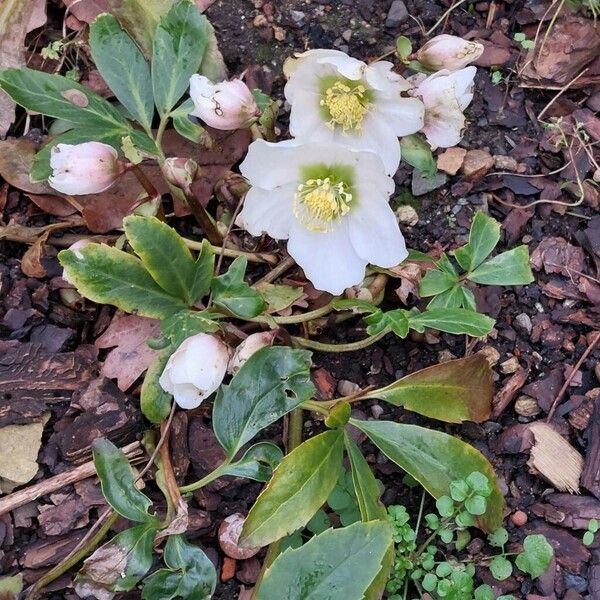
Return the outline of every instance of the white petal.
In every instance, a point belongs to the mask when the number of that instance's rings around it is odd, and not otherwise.
[[[439,147],[446,148],[454,146],[458,144],[462,137],[462,133],[465,123],[465,118],[452,92],[448,91],[446,100],[441,100],[437,106],[426,110],[425,124],[422,130],[433,149]]]
[[[207,334],[199,334],[188,338],[190,344],[185,354],[185,360],[187,376],[187,381],[197,387],[203,394],[208,395],[215,391],[224,378],[229,358],[227,347],[215,336]]]
[[[304,271],[306,276],[316,288],[337,295],[341,294],[346,288],[361,283],[365,274],[366,261],[360,258],[355,252],[349,239],[347,222],[344,218],[333,232],[319,233],[310,231],[297,222],[293,225],[288,243],[288,251]]]
[[[283,142],[273,143],[262,140],[256,140],[249,147],[246,157],[240,166],[240,173],[254,186],[258,186],[265,189],[272,189],[289,183],[298,182],[299,172],[297,161],[293,160],[293,148],[301,142],[290,140]]]
[[[181,408],[188,409],[192,409],[197,408],[208,394],[205,394],[195,386],[192,384],[176,384],[172,393],[176,402]]]
[[[298,96],[304,92],[316,94],[319,94],[319,78],[325,74],[329,67],[323,67],[316,65],[300,65],[289,78],[284,88],[284,96],[291,105],[298,101]]]
[[[409,82],[403,77],[392,70],[394,65],[390,62],[384,61],[379,61],[369,65],[365,71],[365,78],[370,88],[378,90],[380,96],[396,95],[403,91],[407,91],[411,86]]]
[[[323,141],[327,141],[333,139],[333,131],[325,125],[326,121],[321,112],[319,104],[320,99],[320,95],[316,93],[302,90],[295,95],[295,99],[291,109],[290,116],[289,130],[291,135],[295,137]]]
[[[378,194],[377,190],[369,186],[361,186],[361,197],[365,196],[368,199],[352,209],[348,216],[349,233],[352,244],[357,254],[364,260],[374,265],[387,268],[398,265],[408,255],[404,239],[400,231],[396,218],[385,197]]]
[[[474,82],[473,81],[476,74],[476,67],[472,66],[454,72],[449,77],[454,83],[455,92],[461,110],[464,111],[472,101],[473,95]]]
[[[398,169],[400,162],[401,154],[400,145],[398,137],[394,132],[379,115],[372,115],[364,124],[364,128],[365,132],[372,141],[369,149],[378,154],[383,162],[387,175],[394,175]]]
[[[265,233],[275,239],[288,239],[290,227],[294,219],[292,208],[294,196],[297,189],[297,183],[291,183],[268,191],[258,187],[251,187],[246,195],[243,208],[235,222],[253,236],[259,236]]]
[[[172,394],[174,389],[174,384],[170,376],[170,363],[171,361],[170,358],[165,368],[161,374],[159,378],[159,384],[164,391],[168,393]]]
[[[425,107],[422,101],[416,98],[398,98],[391,100],[380,100],[377,104],[378,111],[377,118],[384,120],[388,127],[399,137],[403,137],[417,132],[422,128],[424,121],[424,115]]]
[[[387,197],[393,193],[395,189],[395,183],[392,177],[387,174],[382,160],[377,153],[369,151],[362,151],[357,158],[356,167],[356,180],[359,184],[359,188],[362,183],[367,183],[375,187],[379,192]]]
[[[364,62],[349,56],[341,52],[338,56],[324,56],[316,60],[319,64],[332,65],[338,73],[350,80],[360,80],[363,76],[365,70],[368,66]]]

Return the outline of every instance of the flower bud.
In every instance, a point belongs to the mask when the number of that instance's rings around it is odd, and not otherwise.
[[[70,195],[82,195],[102,192],[112,186],[124,169],[123,165],[118,161],[117,151],[111,146],[98,142],[88,142],[74,145],[66,144],[58,144],[51,149],[50,165],[53,171],[52,175],[48,180],[49,184],[58,191]]]
[[[269,331],[251,334],[244,340],[243,340],[235,350],[234,354],[229,363],[228,370],[229,374],[235,374],[252,355],[261,348],[272,345],[276,335],[276,331]]]
[[[217,129],[226,130],[233,130],[249,126],[261,113],[249,88],[239,78],[214,84],[206,77],[195,74],[190,78],[190,96],[196,108],[189,114],[198,117],[208,125]]]
[[[185,191],[189,189],[196,178],[199,171],[198,165],[193,159],[179,158],[167,158],[162,167],[163,174],[167,181],[177,187]]]
[[[426,42],[422,48],[420,48],[416,54],[416,58],[421,64],[427,68],[435,71],[445,69],[452,71],[463,68],[480,57],[484,49],[483,45],[477,42],[468,41],[456,36],[445,34],[441,34]]]
[[[173,395],[176,403],[184,409],[190,409],[198,407],[204,399],[212,394],[220,385],[225,375],[229,358],[229,347],[217,337],[210,334],[200,333],[186,339],[170,357],[164,370],[159,379],[159,383],[163,390]]]

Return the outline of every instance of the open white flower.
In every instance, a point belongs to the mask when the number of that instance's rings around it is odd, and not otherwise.
[[[204,399],[212,394],[220,385],[226,373],[229,356],[228,346],[217,337],[209,334],[200,333],[186,339],[170,357],[164,370],[159,379],[159,383],[163,390],[173,395],[176,403],[184,409],[190,409],[198,407]]]
[[[427,77],[417,76],[414,82],[418,82],[413,93],[422,99],[425,106],[425,122],[422,130],[433,149],[439,147],[446,148],[454,146],[460,142],[465,124],[465,118],[463,112],[469,105],[473,97],[473,82],[476,72],[476,68],[472,66],[453,72],[443,70]]]
[[[465,40],[459,37],[446,34],[442,34],[433,38],[424,44],[416,53],[416,59],[426,67],[432,70],[439,70],[444,69],[452,71],[463,68],[479,58],[484,51],[484,47],[481,43]]]
[[[303,269],[307,277],[319,289],[338,295],[346,288],[360,283],[364,277],[366,264],[370,263],[383,267],[395,266],[407,256],[404,239],[387,200],[394,189],[393,179],[387,175],[379,157],[374,153],[353,151],[340,144],[291,141],[272,143],[259,140],[252,143],[240,169],[251,185],[237,223],[256,237],[265,232],[275,239],[288,239],[288,252]]]
[[[123,171],[123,166],[118,160],[118,153],[112,146],[102,143],[93,141],[74,145],[59,143],[51,149],[50,164],[53,172],[48,181],[53,188],[60,192],[71,195],[82,195],[102,192],[112,186]]]
[[[401,97],[401,93],[410,89],[408,81],[392,71],[392,62],[378,62],[368,65],[339,51],[320,49],[299,54],[295,59],[289,59],[284,67],[288,80],[285,89],[285,96],[291,105],[290,132],[293,137],[309,141],[342,143],[353,150],[368,150],[376,153],[382,158],[387,174],[394,175],[401,159],[398,138],[415,133],[422,127],[424,108],[418,99]]]
[[[195,107],[190,114],[199,118],[211,127],[222,130],[233,130],[248,126],[260,113],[252,93],[245,83],[239,79],[213,84],[207,77],[196,74],[190,78],[190,95]]]

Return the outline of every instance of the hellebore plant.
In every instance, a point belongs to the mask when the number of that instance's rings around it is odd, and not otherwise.
[[[209,599],[218,582],[214,566],[199,546],[186,542],[187,504],[193,492],[224,476],[242,477],[267,483],[244,522],[238,542],[240,549],[270,546],[254,594],[254,600],[333,598],[376,600],[382,596],[394,561],[393,530],[380,497],[382,491],[363,453],[350,435],[352,426],[438,500],[452,493],[451,484],[476,472],[484,474],[490,485],[485,508],[477,514],[476,525],[489,532],[502,525],[504,501],[491,465],[481,453],[455,436],[415,425],[352,418],[352,405],[371,398],[449,423],[482,422],[490,416],[493,387],[489,363],[478,354],[411,373],[385,387],[318,402],[310,375],[312,351],[343,352],[361,349],[392,333],[401,338],[426,328],[475,337],[488,335],[495,321],[477,312],[470,287],[476,283],[521,285],[530,281],[526,249],[515,249],[487,259],[499,240],[499,224],[484,215],[475,217],[469,244],[453,252],[457,267],[446,254],[438,259],[408,251],[389,202],[400,157],[417,166],[433,163],[431,148],[458,142],[464,123],[462,112],[471,100],[474,68],[464,66],[478,56],[479,45],[441,36],[413,56],[410,44],[398,42],[400,60],[418,72],[440,70],[417,85],[393,71],[393,63],[377,61],[369,65],[333,50],[311,50],[286,63],[286,96],[291,105],[290,132],[295,139],[274,144],[257,138],[275,139],[276,103],[237,79],[226,81],[211,25],[191,0],[178,0],[164,13],[151,39],[133,39],[112,15],[100,15],[89,28],[93,61],[121,104],[119,108],[70,79],[24,68],[0,71],[0,87],[28,110],[60,119],[64,131],[36,155],[31,175],[71,195],[106,190],[124,168],[137,174],[147,193],[144,215],[130,215],[123,220],[124,237],[119,248],[84,240],[59,254],[65,280],[87,299],[161,321],[161,338],[147,341],[158,352],[142,383],[140,402],[144,417],[162,432],[158,443],[151,430],[143,439],[156,467],[156,483],[165,495],[166,515],[136,485],[136,478],[123,453],[105,439],[94,443],[94,458],[103,493],[114,512],[81,552],[89,555],[120,515],[133,524],[88,557],[75,585],[80,594],[105,598],[133,589],[144,579],[144,600]],[[166,157],[162,140],[169,125],[189,141],[204,142],[207,134],[196,118],[209,126],[229,130],[250,126],[256,138],[240,168],[250,187],[236,222],[252,235],[287,240],[287,250],[315,286],[336,296],[303,313],[292,308],[304,292],[297,287],[266,282],[249,283],[247,261],[266,262],[265,255],[224,246],[217,223],[193,194],[192,184],[202,173],[191,157]],[[173,411],[212,402],[212,428],[226,459],[199,480],[177,485],[170,460],[168,436]],[[327,502],[338,483],[346,455],[361,522],[320,532],[298,548],[278,553],[288,536],[302,533]],[[160,200],[135,165],[148,160],[157,161],[174,197],[187,202],[207,240],[187,241],[163,221]],[[387,280],[396,276],[394,268],[405,259],[426,265],[422,296],[435,296],[428,308],[380,308]],[[305,337],[320,319],[339,323],[362,314],[367,336],[353,343],[330,344]],[[286,457],[264,430],[284,417],[287,421]],[[303,442],[303,410],[323,419],[322,431]],[[164,540],[163,567],[153,571],[153,548]],[[36,582],[31,597],[59,574],[59,568]]]

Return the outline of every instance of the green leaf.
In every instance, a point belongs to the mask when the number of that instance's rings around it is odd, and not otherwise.
[[[401,338],[405,338],[408,334],[409,328],[409,322],[408,317],[410,313],[403,309],[396,309],[384,312],[379,310],[362,318],[367,325],[367,332],[371,335],[376,335],[388,328],[396,335]]]
[[[491,587],[491,586],[484,584],[476,588],[474,592],[474,596],[475,600],[494,600],[495,596]]]
[[[163,350],[155,359],[146,372],[142,385],[140,395],[140,404],[143,415],[152,423],[159,424],[167,418],[171,409],[172,399],[172,395],[164,391],[159,383],[159,379],[175,347],[171,346]]]
[[[493,327],[496,321],[485,315],[464,309],[455,308],[453,309],[439,309],[427,310],[421,313],[414,312],[410,312],[408,317],[410,328],[422,333],[426,327],[427,327],[453,334],[466,334],[475,337],[481,337],[489,333]]]
[[[504,527],[500,527],[488,535],[488,540],[489,544],[495,547],[503,548],[508,541],[509,537],[508,531]]]
[[[330,430],[311,438],[303,443],[284,458],[274,472],[273,476],[258,498],[245,521],[239,543],[245,547],[263,546],[275,541],[305,525],[325,501],[335,486],[342,464],[344,433],[340,430]]]
[[[152,84],[155,103],[161,116],[169,112],[181,97],[189,85],[190,77],[198,71],[207,46],[208,22],[205,16],[201,15],[197,6],[190,0],[181,0],[172,7],[167,14],[161,18],[154,37],[151,67]]]
[[[401,60],[405,60],[412,52],[412,44],[409,38],[405,36],[399,36],[396,41],[396,49],[397,53]]]
[[[437,166],[430,147],[424,137],[420,134],[415,133],[411,135],[401,138],[400,143],[402,160],[421,171],[426,178],[434,178],[437,172]]]
[[[488,497],[492,491],[492,487],[490,483],[489,478],[483,473],[475,471],[467,475],[466,482],[473,491],[483,496]]]
[[[592,533],[597,533],[600,528],[600,525],[598,520],[594,518],[591,518],[588,523],[587,530]]]
[[[267,282],[263,282],[252,286],[261,296],[268,305],[267,312],[270,314],[277,313],[289,307],[304,295],[303,288],[285,285],[277,285]]]
[[[243,477],[257,481],[266,482],[271,478],[273,471],[281,461],[284,455],[280,448],[276,445],[270,442],[260,442],[248,448],[239,460],[227,467],[223,474],[232,476]]]
[[[491,369],[487,360],[478,353],[466,358],[449,361],[431,366],[408,375],[385,387],[368,392],[363,398],[380,399],[423,415],[443,421],[457,423],[464,421],[482,422],[488,419],[491,413],[494,388]]]
[[[250,319],[256,317],[267,307],[266,303],[257,291],[251,288],[249,284],[243,281],[247,266],[247,260],[246,256],[240,256],[233,261],[226,273],[212,280],[211,288],[213,293],[213,301],[215,305],[225,309],[238,318]]]
[[[472,271],[482,263],[491,253],[498,243],[500,236],[500,224],[494,219],[480,210],[475,215],[472,222],[468,244],[460,248],[455,251],[455,256],[460,265],[467,271]]]
[[[356,314],[380,312],[380,309],[373,303],[365,300],[355,299],[340,299],[338,298],[333,301],[332,305],[335,311],[341,311],[350,310]]]
[[[325,420],[325,426],[331,429],[344,427],[347,423],[351,415],[351,406],[349,402],[343,401],[336,403]]]
[[[183,310],[176,313],[162,321],[161,326],[162,333],[170,340],[172,345],[178,346],[187,338],[198,333],[213,333],[219,329],[219,324],[212,319],[222,316],[214,313],[210,310],[200,311]]]
[[[453,500],[457,502],[463,502],[471,492],[465,480],[457,480],[450,483],[450,494]]]
[[[69,250],[64,250],[59,253],[58,257],[65,274],[81,294],[92,301],[103,304],[112,304],[127,312],[158,319],[165,318],[185,308],[185,302],[170,295],[159,287],[138,258],[109,246],[92,243],[74,252]]]
[[[586,531],[583,536],[582,540],[584,545],[589,546],[593,544],[595,536],[593,535],[595,534],[590,531]]]
[[[490,570],[495,579],[502,581],[507,579],[511,576],[512,572],[512,563],[507,559],[503,556],[497,556],[490,562]]]
[[[444,495],[437,499],[436,503],[436,507],[441,517],[451,517],[454,513],[454,501],[450,496]]]
[[[278,557],[266,572],[257,594],[257,600],[272,600],[279,597],[288,600],[326,599],[341,598],[347,600],[362,600],[366,589],[379,571],[383,559],[391,543],[392,530],[389,523],[378,521],[367,523],[356,523],[348,527],[336,530],[330,529],[310,540],[299,549],[289,549]]]
[[[155,517],[149,514],[148,510],[152,505],[152,501],[136,487],[134,473],[127,459],[121,450],[105,438],[98,438],[92,444],[93,458],[95,467],[100,480],[103,495],[114,510],[127,519],[143,523],[156,522]]]
[[[451,289],[455,286],[458,280],[458,276],[449,274],[443,271],[435,269],[428,269],[420,284],[420,288],[419,292],[422,297],[434,296]]]
[[[194,279],[195,265],[191,253],[175,230],[155,217],[147,217],[133,215],[125,217],[123,221],[124,230],[128,240],[133,249],[140,258],[143,265],[157,283],[169,294],[191,305],[192,301],[190,285]]]
[[[539,577],[546,572],[552,559],[554,554],[553,549],[544,535],[538,534],[527,536],[523,543],[523,551],[515,558],[516,566],[522,571],[529,574],[533,578]]]
[[[16,600],[17,597],[21,592],[23,588],[23,578],[21,574],[13,576],[0,578],[0,598],[7,600]]]
[[[154,111],[154,105],[149,65],[138,47],[132,39],[121,27],[118,21],[112,14],[100,14],[90,26],[90,46],[94,62],[100,73],[119,101],[128,111],[148,132],[151,128]]]
[[[219,82],[227,79],[227,69],[222,55],[218,47],[218,43],[214,27],[206,19],[205,27],[206,48],[203,55],[199,71],[199,73],[205,76],[210,80],[214,82]]]
[[[456,284],[451,288],[437,295],[431,300],[427,306],[427,310],[454,308],[461,308],[463,305],[463,286]]]
[[[218,390],[213,409],[213,426],[216,437],[227,452],[228,456],[233,457],[245,443],[252,439],[259,431],[277,420],[303,402],[309,400],[315,390],[310,378],[311,353],[303,350],[295,350],[285,347],[264,347],[253,354],[234,376],[229,385],[222,385]]]
[[[503,518],[504,500],[499,488],[492,466],[479,451],[457,438],[444,433],[422,427],[385,421],[361,421],[352,418],[350,422],[366,434],[377,447],[390,459],[421,483],[428,492],[436,498],[449,494],[451,481],[465,478],[474,471],[485,473],[493,484],[493,491],[489,499],[486,514],[479,519],[480,526],[487,531],[492,531],[502,524]]]
[[[477,516],[483,515],[486,510],[486,499],[482,496],[478,495],[474,495],[465,501],[465,507],[468,512],[472,515]]]
[[[468,274],[467,278],[472,281],[477,283],[491,285],[525,285],[533,282],[534,278],[529,263],[529,252],[526,244],[500,254],[482,264],[476,269]]]
[[[201,143],[205,137],[206,131],[202,126],[194,122],[189,116],[190,112],[194,110],[194,103],[190,98],[177,107],[171,114],[175,130],[184,137],[195,143]]]

